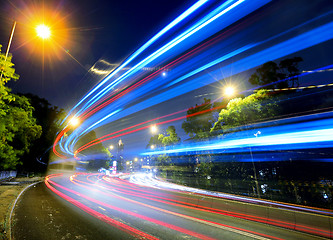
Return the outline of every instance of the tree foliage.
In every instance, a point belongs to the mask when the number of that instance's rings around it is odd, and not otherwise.
[[[174,126],[170,126],[166,129],[167,135],[165,136],[162,134],[160,134],[159,139],[162,143],[164,146],[168,146],[176,144],[180,142],[180,138],[178,136],[176,132],[176,130]]]
[[[155,147],[160,147],[173,145],[179,143],[181,139],[178,136],[176,132],[176,130],[174,126],[169,126],[166,130],[167,134],[166,135],[162,134],[158,134],[151,137],[147,146],[146,147],[148,148],[153,145]]]
[[[49,159],[51,147],[53,145],[54,139],[57,134],[62,128],[61,121],[66,115],[63,109],[59,109],[55,106],[51,106],[51,104],[45,99],[32,94],[23,94],[23,96],[27,97],[34,109],[33,115],[36,119],[36,123],[42,127],[42,132],[41,137],[35,140],[31,145],[29,153],[24,154],[23,158],[23,164],[22,169],[26,171],[37,171],[41,172],[46,170],[46,164],[41,163],[47,163]]]
[[[9,81],[18,79],[19,77],[15,72],[14,65],[11,61],[11,54],[5,61],[5,56],[0,53],[0,62],[2,77],[0,83],[0,169],[4,170],[15,169],[17,165],[22,164],[22,162],[20,158],[24,153],[29,152],[29,149],[31,142],[40,137],[42,130],[41,126],[36,124],[36,120],[33,116],[33,108],[27,98],[23,96],[19,96],[11,93],[9,88],[4,85]]]
[[[259,90],[259,91],[247,97],[243,98],[237,98],[230,100],[226,108],[227,109],[222,109],[219,115],[218,121],[216,122],[211,130],[211,132],[219,130],[226,130],[235,127],[255,122],[263,119],[272,117],[276,114],[277,110],[277,105],[274,100],[269,97],[266,90]]]
[[[214,112],[218,111],[214,109],[221,108],[222,105],[226,104],[226,102],[214,102],[214,104],[212,104],[210,99],[208,99],[204,98],[204,103],[200,105],[195,104],[195,107],[193,107],[189,108],[187,112],[187,116],[186,120],[182,123],[182,127],[186,134],[187,133],[192,138],[197,139],[201,138],[205,138],[209,136],[209,132],[211,128],[216,120],[214,116]]]
[[[278,88],[295,87],[295,81],[298,85],[298,80],[297,76],[300,71],[297,64],[304,60],[300,57],[293,57],[295,58],[287,59],[283,60],[278,64],[272,61],[265,63],[260,67],[256,69],[256,72],[251,75],[249,79],[249,82],[254,85],[259,85],[265,88]],[[280,81],[285,79],[288,79],[288,81]],[[288,83],[291,82],[291,84]]]
[[[162,134],[155,135],[151,137],[149,142],[147,146],[147,148],[153,145],[156,147],[164,147],[174,145],[180,142],[181,139],[178,136],[176,132],[176,130],[174,126],[169,126],[166,130],[167,134],[166,135]],[[172,164],[171,162],[171,158],[167,155],[163,154],[165,155],[159,155],[156,160],[156,165],[163,166]]]
[[[6,113],[0,116],[0,168],[5,170],[10,169],[14,169],[18,164],[22,164],[22,160],[20,160],[24,153],[29,152],[29,148],[32,142],[40,137],[42,132],[42,127],[36,124],[36,119],[32,116],[33,108],[26,97],[10,94],[15,99],[11,101],[4,101],[5,104],[1,107],[1,110]]]

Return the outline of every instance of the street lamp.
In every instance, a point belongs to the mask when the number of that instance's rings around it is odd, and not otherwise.
[[[156,147],[153,145],[151,145],[150,148],[153,149]]]
[[[108,147],[112,150],[115,148],[113,147],[115,146],[111,145]]]
[[[69,124],[73,127],[74,127],[78,126],[80,122],[78,118],[76,117],[72,117],[70,121],[69,120]]]
[[[235,91],[234,87],[230,86],[227,86],[224,90],[224,95],[228,97],[232,97],[235,93]]]
[[[155,133],[159,130],[158,129],[156,125],[153,125],[150,127],[151,133],[155,134],[153,133]]]
[[[49,27],[43,24],[41,24],[36,26],[36,30],[37,36],[43,39],[43,40],[46,39],[50,38],[51,34],[51,31]]]
[[[43,39],[43,40],[49,38],[51,35],[51,31],[49,27],[43,24],[39,24],[41,25],[36,26],[36,30],[37,36]],[[14,34],[17,22],[15,21],[14,21],[11,32],[10,38],[7,47],[4,61],[4,65],[6,63],[10,48]],[[0,81],[2,80],[3,70],[4,72],[4,68],[3,66],[0,77]]]

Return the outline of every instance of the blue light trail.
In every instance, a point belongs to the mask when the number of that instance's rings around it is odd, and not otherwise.
[[[226,134],[222,138],[211,139],[207,142],[194,143],[172,147],[172,149],[157,149],[153,151],[142,153],[142,155],[156,155],[165,154],[172,155],[195,154],[205,154],[205,152],[214,153],[222,153],[226,154],[231,153],[249,153],[249,148],[253,152],[275,151],[307,149],[329,148],[333,147],[333,119],[332,121],[333,113],[329,111],[328,113],[316,114],[303,117],[297,117],[258,124],[245,126],[241,132]],[[255,135],[258,131],[260,134],[256,136]]]
[[[271,33],[261,35],[256,32],[265,24],[256,20],[266,17],[255,13],[265,6],[274,6],[275,2],[254,0],[205,1],[201,0],[197,2],[154,36],[136,51],[116,69],[83,97],[70,111],[65,120],[74,115],[82,119],[81,125],[67,136],[59,137],[59,149],[69,156],[73,156],[79,139],[90,131],[99,129],[110,125],[131,115],[193,91],[222,79],[228,78],[252,69],[268,61],[277,60],[332,40],[333,36],[333,11],[329,10],[321,15],[312,17],[301,23],[296,23],[280,30],[271,29]],[[330,127],[324,129],[313,128],[310,132],[305,131],[284,133],[290,135],[273,135],[276,141],[281,137],[300,141],[283,145],[289,147],[298,146],[312,142],[329,142],[324,131],[332,131]],[[201,151],[209,147],[218,152],[222,147],[216,142],[215,145],[187,146],[182,149],[171,149],[164,153],[172,154],[187,151]],[[268,146],[282,145],[271,142],[271,137],[261,137],[257,139],[252,139],[253,148]],[[238,139],[229,141],[226,149],[234,149],[246,145],[245,140]],[[145,68],[154,69],[160,69],[148,74]],[[168,67],[167,75],[163,75],[164,66]],[[250,18],[253,25],[248,25],[246,18]],[[306,141],[302,143],[299,136],[303,136]],[[322,123],[330,126],[330,122]],[[264,145],[263,140],[269,145]]]

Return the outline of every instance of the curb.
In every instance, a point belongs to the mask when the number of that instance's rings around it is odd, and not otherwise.
[[[23,193],[29,188],[39,183],[43,182],[44,181],[40,181],[33,183],[25,187],[19,194],[15,200],[15,201],[12,206],[9,217],[8,226],[9,227],[5,227],[9,229],[8,230],[7,232],[9,233],[9,240],[12,240],[12,234],[11,225],[11,221],[14,209],[16,205],[18,200]]]

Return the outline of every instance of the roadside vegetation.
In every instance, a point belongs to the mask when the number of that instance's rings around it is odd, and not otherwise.
[[[185,185],[206,189],[274,200],[327,208],[333,208],[333,180],[331,172],[332,163],[323,161],[316,161],[314,156],[318,156],[323,153],[318,150],[286,151],[270,151],[254,154],[249,147],[244,153],[224,154],[219,154],[208,151],[190,155],[175,154],[171,156],[165,155],[153,155],[151,158],[158,170],[158,175],[170,181]],[[268,62],[257,68],[248,80],[256,90],[247,96],[239,95],[230,98],[226,98],[221,102],[213,102],[209,99],[203,99],[203,103],[189,108],[187,112],[187,117],[182,126],[183,130],[189,135],[189,139],[182,140],[185,144],[187,142],[208,141],[212,139],[220,139],[222,144],[225,136],[238,133],[250,128],[255,131],[254,124],[267,121],[273,122],[282,118],[320,112],[332,107],[332,102],[329,97],[330,91],[318,92],[314,89],[296,91],[299,84],[298,76],[300,72],[298,65],[303,59],[298,57],[284,59],[278,64],[274,62]],[[164,135],[152,136],[147,146],[154,145],[161,150],[167,146],[162,142]],[[168,145],[177,145],[180,141],[175,138]],[[326,155],[332,154],[331,149],[324,149]],[[172,135],[178,135],[174,131]],[[262,159],[257,162],[256,158]],[[311,94],[311,99],[307,96]]]
[[[64,116],[64,111],[50,104],[47,100],[31,94],[15,94],[5,85],[10,81],[17,81],[19,77],[15,70],[11,54],[9,54],[5,62],[5,55],[1,53],[0,56],[1,77],[0,84],[0,171],[9,170],[17,170],[20,172],[30,172],[41,173],[45,172],[47,163],[50,155],[49,149],[53,142],[54,138],[60,127],[60,121]]]

